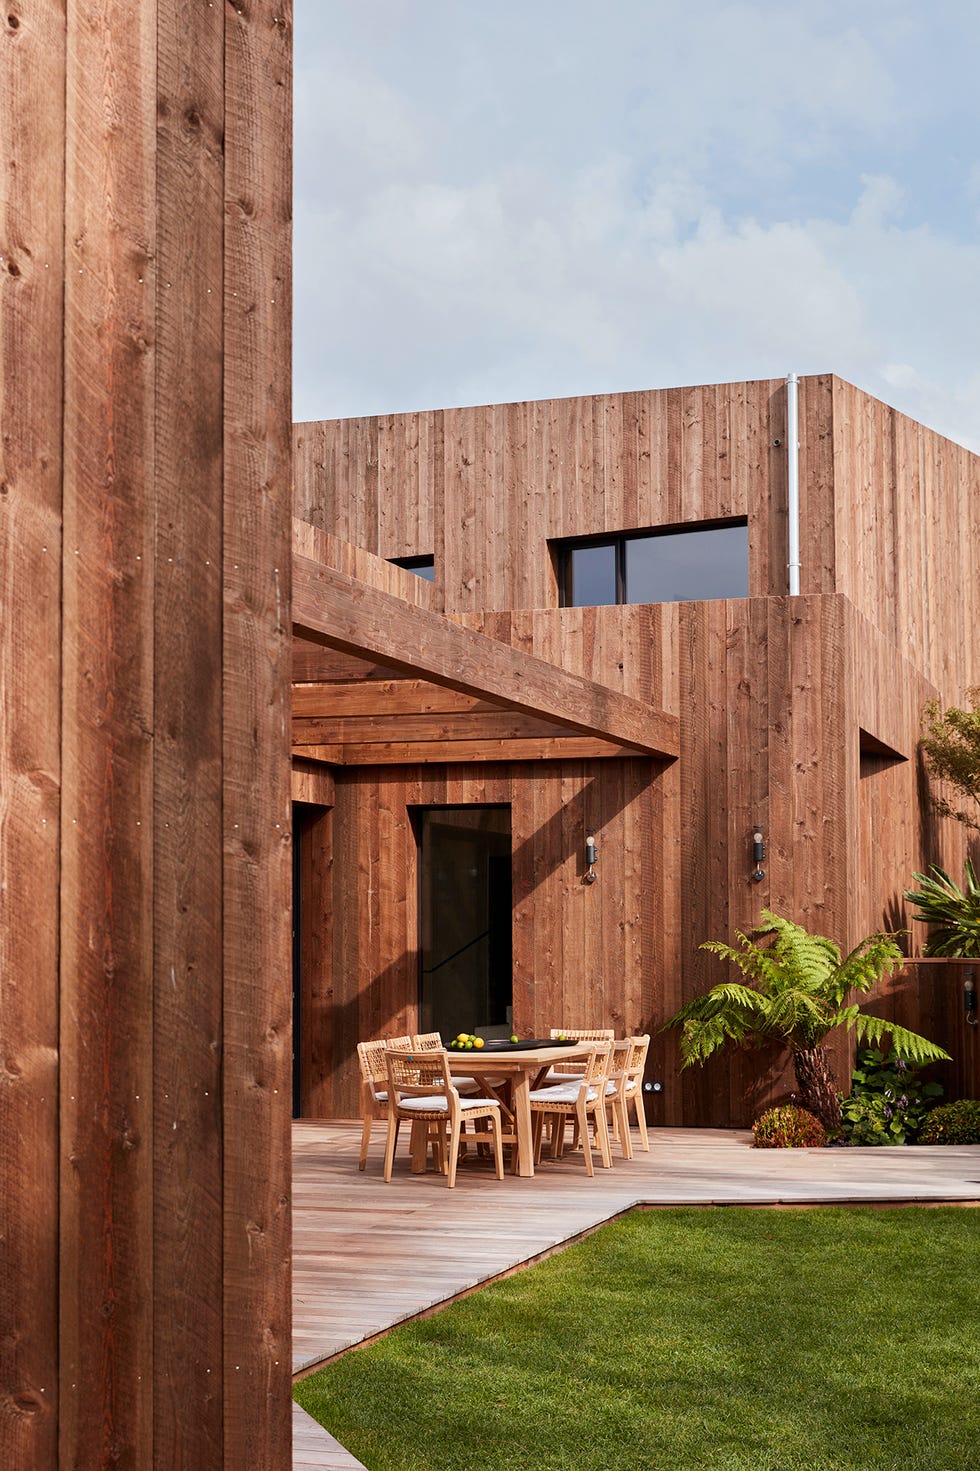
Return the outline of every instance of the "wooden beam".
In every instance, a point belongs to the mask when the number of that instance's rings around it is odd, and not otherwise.
[[[569,734],[556,723],[508,710],[494,710],[486,712],[475,712],[355,717],[343,717],[335,720],[295,718],[292,723],[292,742],[295,747],[306,745],[360,744],[406,742],[411,743],[517,739],[552,739]]]
[[[323,764],[293,756],[291,773],[291,801],[326,807],[333,807],[335,800],[335,785],[332,773]]]
[[[473,711],[499,711],[499,705],[422,680],[390,678],[339,682],[294,683],[292,689],[292,711],[294,720],[319,718],[330,719],[351,716],[391,716],[396,714],[415,715],[438,713],[461,713]]]
[[[303,637],[363,657],[382,659],[389,666],[515,710],[562,723],[565,727],[645,753],[672,757],[678,754],[678,719],[572,673],[455,624],[429,610],[412,605],[294,550],[293,567],[293,629]],[[307,529],[303,528],[301,542],[308,545]]]
[[[553,760],[580,760],[610,758],[637,758],[639,753],[634,748],[584,737],[566,736],[552,739],[478,740],[416,743],[400,741],[381,743],[294,747],[292,755],[340,766],[400,765]]]

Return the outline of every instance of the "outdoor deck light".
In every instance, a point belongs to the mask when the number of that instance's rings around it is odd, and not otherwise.
[[[965,973],[963,988],[964,1004],[966,1015],[966,1020],[969,1025],[976,1026],[980,1025],[976,1015],[977,1007],[977,992],[974,969],[968,969]]]
[[[755,867],[751,875],[752,880],[757,883],[763,881],[765,877],[765,872],[761,865],[765,857],[765,847],[763,831],[760,824],[755,826],[752,837],[753,849],[753,858]]]
[[[586,872],[584,876],[584,883],[591,884],[596,883],[597,877],[595,867],[598,857],[598,852],[595,837],[594,830],[589,829],[586,834],[585,851]]]

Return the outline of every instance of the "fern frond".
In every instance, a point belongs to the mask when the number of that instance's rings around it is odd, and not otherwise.
[[[905,960],[895,936],[905,932],[899,931],[894,933],[877,933],[862,940],[841,964],[835,978],[833,992],[835,999],[841,1002],[850,990],[865,994],[902,964]]]
[[[935,1061],[952,1060],[945,1050],[918,1034],[882,1018],[858,1012],[852,1026],[859,1041],[879,1043],[884,1035],[890,1036],[893,1052],[896,1057],[920,1065]]]

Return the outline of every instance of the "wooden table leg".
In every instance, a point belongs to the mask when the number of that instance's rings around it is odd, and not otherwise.
[[[526,1071],[522,1071],[513,1078],[512,1105],[516,1125],[518,1174],[523,1177],[532,1177],[534,1173],[534,1157],[530,1105],[530,1076]]]
[[[428,1141],[428,1126],[426,1122],[420,1120],[412,1121],[410,1141],[411,1170],[413,1174],[424,1173],[426,1169]]]

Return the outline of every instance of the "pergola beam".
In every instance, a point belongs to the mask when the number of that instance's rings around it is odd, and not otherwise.
[[[560,724],[566,729],[647,755],[676,758],[679,749],[678,720],[668,713],[650,709],[638,701],[454,623],[431,610],[413,605],[297,550],[294,536],[292,616],[294,635],[363,658],[380,662],[395,670],[525,714]],[[309,545],[308,528],[302,528],[303,543]]]

